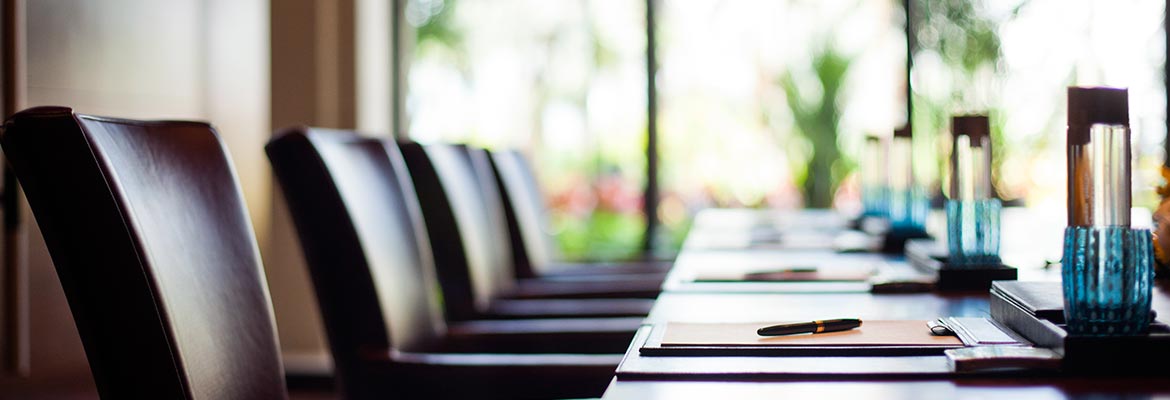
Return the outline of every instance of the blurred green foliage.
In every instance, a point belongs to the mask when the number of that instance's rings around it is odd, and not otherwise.
[[[796,76],[791,69],[786,69],[779,79],[798,132],[811,146],[811,155],[789,152],[790,160],[807,160],[803,168],[795,168],[799,172],[796,181],[801,186],[805,206],[812,208],[831,208],[835,193],[841,182],[854,168],[853,162],[843,155],[838,141],[841,112],[840,106],[844,83],[852,60],[838,52],[830,42],[825,42],[813,56],[811,62],[812,76]],[[820,96],[803,92],[798,80],[815,81],[819,86]]]
[[[416,45],[430,40],[450,48],[457,48],[461,46],[463,33],[453,26],[452,20],[456,6],[456,0],[407,0],[406,7],[407,18],[414,20],[409,22],[417,25],[415,29],[415,39]]]
[[[972,75],[979,69],[989,64],[995,64],[1001,57],[1001,44],[997,31],[997,24],[985,15],[982,0],[913,0],[912,22],[918,49],[935,49],[948,64],[959,69],[968,75]]]
[[[912,86],[913,105],[911,126],[914,133],[916,158],[930,155],[932,162],[924,166],[916,166],[919,176],[931,180],[936,197],[941,195],[942,182],[947,169],[950,145],[950,118],[957,114],[985,114],[990,116],[993,157],[993,174],[997,176],[1008,149],[1002,133],[1003,119],[997,109],[996,88],[971,87],[971,82],[988,82],[976,78],[981,74],[995,74],[1000,68],[1002,55],[997,23],[988,16],[982,0],[912,0],[910,20],[913,46],[912,59],[928,52],[934,52],[948,68],[952,83],[949,92],[941,93]],[[979,98],[977,94],[986,94],[986,98]]]
[[[556,236],[562,255],[566,260],[592,260],[607,261],[631,259],[636,257],[640,249],[635,245],[641,241],[645,228],[644,219],[638,214],[632,214],[602,209],[592,211],[585,219],[562,214],[555,216],[554,223],[559,229]]]
[[[625,150],[603,152],[601,148],[589,147],[570,154],[557,154],[554,158],[542,153],[542,158],[531,160],[541,178],[555,177],[546,187],[556,242],[563,257],[570,260],[596,259],[601,260],[628,259],[639,255],[645,224],[643,214],[638,209],[630,210],[627,203],[619,207],[613,205],[618,200],[609,197],[628,195],[630,188],[622,188],[615,193],[604,193],[599,183],[608,178],[629,181],[636,184],[642,180],[614,175],[614,171],[637,170],[641,166],[632,166]],[[467,33],[455,19],[458,3],[454,0],[408,0],[404,10],[407,23],[414,27],[414,49],[416,57],[433,56],[445,57],[462,71],[468,72],[468,58],[464,40]],[[584,90],[558,90],[543,80],[548,79],[547,65],[538,65],[533,77],[541,82],[535,86],[537,103],[530,106],[535,110],[543,110],[552,101],[566,101],[584,108],[589,94]],[[588,69],[589,73],[614,65],[618,56],[598,34],[588,36],[590,52]],[[554,26],[549,32],[541,33],[537,39],[550,51],[563,36],[569,34]],[[540,118],[535,118],[530,146],[541,150]],[[482,143],[474,132],[467,132],[464,140],[472,144],[491,147],[494,143]],[[594,15],[586,15],[587,28],[592,32],[597,22]],[[624,147],[644,146],[644,141],[636,141]]]
[[[799,143],[788,147],[789,159],[798,164],[792,168],[806,207],[830,208],[840,183],[857,167],[842,150],[839,139],[842,107],[847,77],[853,60],[837,48],[830,39],[815,47],[807,64],[787,68],[776,81],[783,91]],[[621,169],[623,178],[640,191],[642,179],[632,176],[645,170],[628,156],[629,147],[638,152],[645,143],[640,140],[625,145],[614,156],[614,149],[590,146],[573,155],[553,161],[542,159],[545,176],[579,175],[581,184],[589,186],[584,194],[593,205],[588,211],[553,209],[557,241],[564,256],[575,259],[587,257],[617,259],[637,256],[645,227],[644,215],[638,210],[612,206],[595,185],[615,169]],[[995,68],[1000,58],[1000,44],[995,24],[981,13],[982,3],[978,0],[912,0],[914,9],[912,25],[917,49],[937,52],[943,60],[957,71],[956,80],[969,78],[985,68]],[[464,44],[466,34],[455,20],[457,0],[408,0],[405,11],[408,22],[415,27],[415,52],[439,48],[456,63],[466,63]],[[938,132],[945,132],[954,103],[964,102],[962,89],[956,89],[943,98],[933,98],[917,91],[913,93],[915,104],[914,127],[917,136],[924,136],[926,145],[937,149]],[[617,56],[597,34],[590,34],[591,54],[587,58],[591,72],[613,65]],[[543,104],[554,100],[565,101],[584,107],[588,90],[572,93],[554,92],[537,84],[539,104],[533,106],[533,110],[544,110]],[[664,230],[656,242],[667,247],[679,248],[687,230],[685,226]],[[565,188],[552,185],[550,196],[574,195]],[[549,36],[540,38],[551,44],[558,40],[555,29]],[[945,165],[945,157],[936,157],[936,166],[940,172]],[[588,15],[586,20],[591,30],[598,16]],[[993,134],[998,150],[1001,135]],[[537,79],[543,79],[544,72],[537,70]],[[533,139],[539,141],[541,134],[534,134]],[[675,194],[662,193],[662,199]]]

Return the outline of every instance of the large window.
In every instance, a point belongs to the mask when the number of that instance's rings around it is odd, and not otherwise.
[[[659,214],[675,242],[685,234],[690,214],[701,207],[857,208],[859,200],[854,180],[855,158],[866,134],[889,134],[906,119],[904,95],[905,39],[901,6],[891,1],[757,1],[667,0],[661,4],[659,52],[662,62],[659,78],[663,200]]]
[[[415,31],[408,54],[405,100],[408,133],[414,140],[462,142],[488,147],[516,147],[528,154],[550,203],[554,224],[552,228],[566,257],[627,258],[639,254],[645,227],[641,203],[646,171],[646,47],[644,1],[636,0],[592,0],[570,1],[521,0],[464,1],[416,0],[406,2],[404,18]]]
[[[641,251],[646,217],[641,210],[647,171],[647,51],[655,52],[660,202],[654,215],[663,225],[652,242],[662,255],[678,249],[694,211],[705,207],[836,208],[850,213],[859,209],[857,156],[866,135],[888,136],[909,122],[915,135],[915,171],[938,199],[945,182],[951,115],[987,112],[992,120],[997,191],[1011,204],[1059,211],[1064,209],[1064,155],[1065,89],[1073,84],[1128,87],[1135,144],[1135,206],[1153,208],[1166,127],[1164,2],[1153,0],[980,0],[958,1],[902,0],[576,0],[407,0],[403,17],[415,34],[406,44],[406,128],[414,139],[466,142],[491,147],[520,147],[531,157],[554,214],[554,230],[566,255],[623,258]],[[647,47],[646,4],[654,7],[656,45]]]
[[[1153,188],[1162,182],[1158,171],[1164,157],[1161,145],[1166,135],[1166,94],[1162,76],[1165,59],[1164,2],[1152,0],[1097,1],[1027,0],[992,0],[957,2],[914,1],[916,45],[913,80],[915,132],[933,140],[923,154],[937,154],[940,161],[948,148],[947,119],[951,113],[987,112],[991,117],[996,163],[996,184],[1001,196],[1024,206],[1064,213],[1066,192],[1065,154],[1066,92],[1068,86],[1111,86],[1128,88],[1135,160],[1134,205],[1152,209],[1157,201]]]

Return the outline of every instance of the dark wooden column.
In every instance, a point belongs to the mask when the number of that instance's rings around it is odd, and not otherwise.
[[[911,84],[913,57],[916,47],[916,41],[913,28],[912,11],[912,4],[914,0],[902,0],[902,4],[904,9],[905,21],[906,51],[905,74],[906,127],[910,127],[912,121],[913,111],[913,94]]]
[[[3,307],[0,311],[0,359],[0,375],[27,376],[30,368],[29,339],[28,275],[27,264],[24,259],[25,246],[24,235],[21,225],[20,189],[15,176],[0,154],[0,164],[3,168],[0,196],[3,224],[0,269],[3,285],[0,289]],[[10,0],[4,2],[0,14],[0,62],[2,69],[0,80],[0,90],[2,99],[2,118],[6,119],[19,110],[23,103],[24,79],[24,0]]]
[[[655,10],[657,4],[656,0],[646,0],[646,28],[647,112],[646,183],[644,191],[643,209],[645,214],[646,229],[643,244],[643,252],[646,257],[652,257],[656,246],[656,238],[659,225],[657,214],[659,199],[658,170],[658,156],[657,147],[658,137],[657,120],[656,81],[657,63],[656,59]]]

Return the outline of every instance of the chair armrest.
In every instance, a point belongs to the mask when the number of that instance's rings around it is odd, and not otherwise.
[[[617,317],[646,317],[653,305],[653,301],[648,299],[601,298],[597,299],[548,299],[498,300],[493,302],[485,313],[485,318],[496,319],[539,318],[594,318]]]
[[[496,398],[599,398],[613,379],[622,355],[554,354],[458,354],[401,352],[391,350],[366,359],[369,372],[360,386],[353,387],[350,393],[372,398],[380,397],[431,398],[482,398],[486,395]]]
[[[540,276],[559,276],[605,274],[664,274],[669,271],[673,264],[673,260],[646,260],[641,261],[585,262],[553,262],[541,268]]]
[[[445,352],[568,353],[593,354],[621,354],[627,350],[637,329],[641,326],[642,318],[595,318],[510,320],[485,320],[450,323],[446,340],[436,349]]]
[[[601,367],[611,374],[615,372],[617,364],[622,360],[623,354],[561,354],[553,353],[531,354],[487,353],[423,353],[401,352],[394,351],[391,356],[394,363],[436,365],[494,367],[509,366],[546,367]]]
[[[548,299],[615,298],[631,298],[656,299],[661,290],[662,281],[654,281],[624,280],[610,281],[581,281],[577,282],[569,281],[551,281],[537,278],[518,280],[513,291],[500,297],[514,299],[535,299],[544,298]]]
[[[636,272],[622,273],[620,272],[612,273],[600,268],[595,273],[541,274],[537,279],[544,281],[587,282],[607,282],[627,280],[646,281],[652,281],[660,283],[665,280],[668,274],[667,272]]]

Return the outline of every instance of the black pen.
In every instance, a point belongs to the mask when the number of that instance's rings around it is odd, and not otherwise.
[[[804,322],[774,325],[761,328],[757,330],[758,335],[763,336],[770,336],[787,335],[803,333],[820,333],[850,330],[862,326],[862,321],[858,319],[832,319],[830,320],[817,320],[809,322]]]

